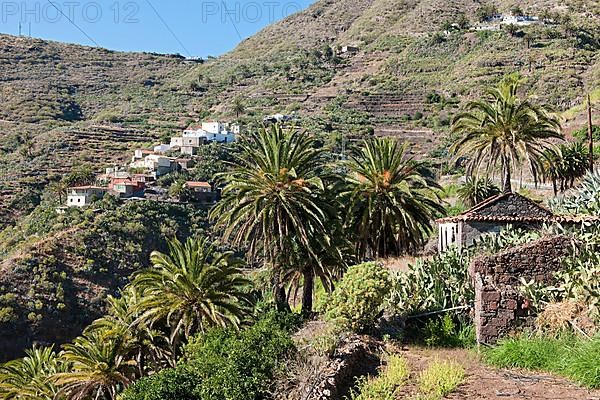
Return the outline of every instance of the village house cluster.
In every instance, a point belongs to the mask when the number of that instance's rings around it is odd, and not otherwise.
[[[187,170],[193,166],[198,150],[202,146],[213,142],[220,143],[234,143],[240,132],[240,126],[223,123],[218,121],[206,121],[198,125],[191,126],[184,130],[181,136],[172,137],[169,144],[159,144],[150,149],[136,149],[128,166],[106,168],[105,172],[97,177],[97,185],[70,187],[67,193],[67,207],[86,207],[96,200],[110,194],[120,199],[145,199],[161,200],[167,197],[166,190],[157,186],[156,182],[159,177],[176,172]],[[217,199],[217,193],[209,182],[187,181],[184,185],[192,195],[192,200],[202,203],[214,203]]]

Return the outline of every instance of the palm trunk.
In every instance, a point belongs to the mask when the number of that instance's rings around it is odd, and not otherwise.
[[[304,283],[303,281],[302,302],[302,316],[308,317],[312,313],[313,303],[313,298],[314,276],[313,271],[309,270],[303,271],[303,275]]]
[[[287,299],[285,287],[284,285],[278,282],[274,288],[274,298],[275,302],[276,310],[280,312],[286,312],[290,311],[290,308]]]
[[[502,183],[503,187],[503,193],[511,193],[512,191],[511,180],[511,176],[510,165],[508,159],[505,157],[503,157],[503,179]]]

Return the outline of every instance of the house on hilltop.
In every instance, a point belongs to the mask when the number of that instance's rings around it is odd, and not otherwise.
[[[129,177],[127,178],[115,178],[111,179],[108,187],[111,193],[121,198],[142,197],[144,196],[145,187],[146,187],[145,183],[139,180]]]

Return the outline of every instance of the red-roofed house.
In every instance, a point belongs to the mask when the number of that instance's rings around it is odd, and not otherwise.
[[[207,182],[197,181],[186,181],[185,186],[189,188],[193,195],[193,199],[199,202],[208,203],[214,203],[217,199],[217,193],[213,191],[211,184]]]

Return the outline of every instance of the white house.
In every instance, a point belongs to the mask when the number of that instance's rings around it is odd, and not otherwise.
[[[67,200],[67,206],[74,207],[83,207],[91,204],[94,200],[102,198],[106,194],[108,190],[106,187],[92,186],[81,186],[77,187],[72,187],[68,189]]]
[[[201,129],[206,132],[215,134],[220,133],[227,130],[224,124],[220,122],[216,121],[205,121],[207,122],[202,122]]]

